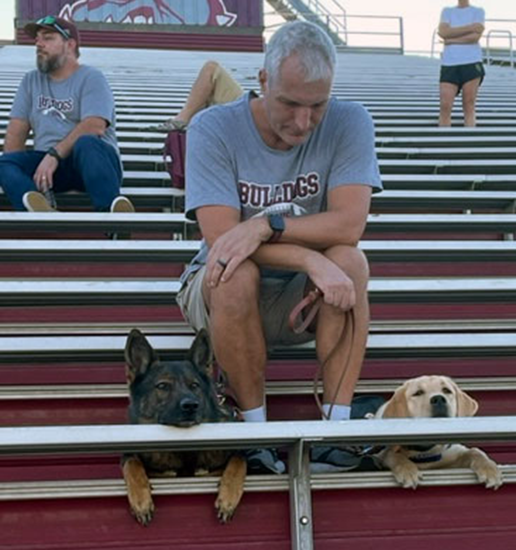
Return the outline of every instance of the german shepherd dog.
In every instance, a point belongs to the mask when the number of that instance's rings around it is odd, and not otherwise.
[[[130,396],[129,417],[131,424],[162,424],[185,428],[207,422],[213,423],[233,421],[234,415],[230,408],[219,403],[213,378],[209,375],[211,352],[207,332],[201,331],[196,337],[185,359],[181,361],[161,361],[143,334],[134,328],[128,336],[125,348],[126,370]],[[149,480],[147,474],[172,476],[179,475],[198,475],[222,472],[215,506],[219,520],[224,524],[231,519],[242,496],[247,467],[245,458],[230,451],[211,450],[207,451],[161,451],[124,455],[122,459],[122,467],[132,514],[141,525],[148,525],[154,515],[154,507]]]

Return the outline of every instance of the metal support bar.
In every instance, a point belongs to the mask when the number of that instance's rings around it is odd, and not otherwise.
[[[310,473],[309,446],[305,445],[303,439],[301,439],[289,448],[289,481],[291,538],[292,550],[313,550],[314,546],[313,541],[313,522],[311,504],[311,488]]]
[[[511,31],[502,29],[493,29],[488,32],[486,38],[486,50],[487,64],[490,65],[491,64],[490,43],[490,39],[494,37],[494,38],[507,37],[509,42],[509,54],[510,66],[514,68],[513,47],[513,36]]]

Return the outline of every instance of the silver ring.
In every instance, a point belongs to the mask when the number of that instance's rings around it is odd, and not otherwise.
[[[42,176],[42,179],[45,180],[47,179],[46,176]]]
[[[216,261],[224,270],[227,267],[228,263],[228,262],[222,259],[217,259]]]

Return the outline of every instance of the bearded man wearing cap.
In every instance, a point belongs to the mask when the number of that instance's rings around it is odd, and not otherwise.
[[[48,16],[25,26],[25,32],[36,40],[37,68],[24,76],[14,99],[4,145],[4,153],[0,158],[0,185],[15,209],[36,212],[54,211],[53,194],[73,190],[86,191],[96,211],[133,212],[134,208],[128,199],[120,195],[122,169],[115,132],[115,108],[113,94],[105,77],[99,70],[79,63],[79,32],[72,22],[53,16]],[[25,144],[32,129],[35,149],[27,151]]]

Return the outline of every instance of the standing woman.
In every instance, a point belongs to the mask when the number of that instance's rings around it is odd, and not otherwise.
[[[468,0],[458,0],[458,6],[443,9],[437,34],[444,40],[440,78],[440,113],[439,126],[451,126],[451,113],[455,97],[462,89],[462,100],[464,116],[464,125],[471,127],[476,126],[476,117],[475,108],[478,89],[484,77],[485,73],[482,61],[482,51],[479,42],[484,30],[485,14],[482,8],[471,6]]]

